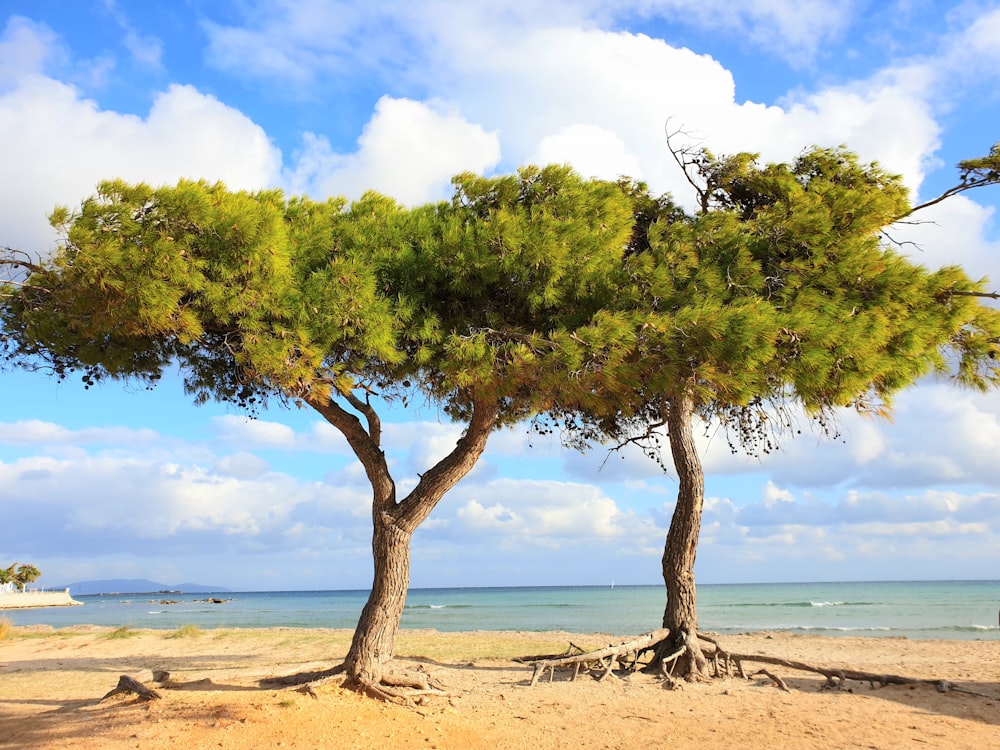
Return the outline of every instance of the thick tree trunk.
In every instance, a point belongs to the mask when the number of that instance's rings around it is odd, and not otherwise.
[[[704,479],[703,468],[694,442],[692,422],[693,412],[693,399],[689,392],[685,391],[670,398],[667,420],[671,452],[679,483],[677,501],[666,540],[662,561],[662,573],[666,587],[667,599],[662,626],[670,630],[670,636],[661,646],[656,655],[661,657],[685,646],[685,651],[678,660],[675,673],[691,678],[707,672],[707,663],[699,645],[694,567],[700,531],[704,496]]]
[[[345,664],[345,669],[349,682],[364,685],[378,684],[382,680],[384,667],[392,658],[409,584],[411,533],[402,530],[385,514],[375,512],[373,536],[374,575],[371,593],[359,620]]]

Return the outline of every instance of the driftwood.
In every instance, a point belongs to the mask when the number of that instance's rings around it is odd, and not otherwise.
[[[113,697],[120,695],[135,694],[141,701],[147,701],[160,699],[161,695],[157,692],[147,687],[141,682],[133,677],[128,675],[120,675],[118,683],[116,687],[101,698],[98,702],[103,702]]]
[[[600,679],[604,679],[613,674],[614,664],[632,655],[633,666],[638,654],[666,638],[669,634],[669,630],[659,629],[625,642],[586,653],[575,654],[554,658],[543,658],[533,662],[534,670],[530,683],[531,687],[536,685],[540,677],[549,672],[550,682],[553,678],[555,669],[563,667],[573,667],[574,671],[571,680],[575,680],[581,668],[585,667],[589,670],[601,670]]]

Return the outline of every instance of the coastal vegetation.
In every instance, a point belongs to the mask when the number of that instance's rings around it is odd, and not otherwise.
[[[459,175],[452,200],[408,209],[374,192],[355,202],[286,197],[278,190],[231,191],[221,184],[185,181],[166,188],[108,180],[75,211],[60,207],[50,217],[64,239],[50,258],[9,250],[6,265],[16,270],[0,297],[0,354],[13,365],[92,383],[107,378],[157,384],[165,367],[180,366],[193,401],[226,400],[255,413],[275,402],[312,408],[342,434],[366,472],[372,488],[374,580],[343,664],[347,684],[376,697],[403,698],[407,686],[427,690],[426,679],[390,669],[408,584],[411,536],[447,492],[472,470],[494,430],[528,421],[539,431],[557,430],[572,447],[640,445],[660,461],[661,427],[680,485],[662,560],[667,599],[657,656],[674,655],[687,677],[707,672],[698,637],[694,572],[705,480],[692,436],[695,416],[727,426],[736,448],[766,452],[792,425],[789,413],[799,406],[824,429],[838,407],[885,416],[894,393],[929,373],[946,374],[967,385],[985,389],[997,384],[1000,313],[981,302],[988,291],[955,266],[932,272],[911,262],[892,245],[889,227],[913,212],[900,179],[842,149],[815,148],[788,164],[760,165],[752,153],[719,158],[704,150],[672,150],[698,198],[693,212],[631,180],[586,180],[566,167],[525,167],[512,176]],[[381,445],[384,407],[429,402],[465,428],[461,439],[401,497]],[[962,189],[997,181],[1000,153],[995,147],[988,157],[960,164]]]
[[[636,221],[644,246],[623,260],[631,282],[615,301],[636,341],[619,363],[601,368],[601,394],[620,392],[622,383],[634,384],[623,405],[608,397],[569,423],[585,441],[610,440],[617,449],[633,443],[678,477],[678,492],[661,562],[667,597],[662,626],[669,634],[652,647],[655,667],[670,658],[676,675],[705,676],[710,671],[698,633],[694,568],[704,499],[704,473],[692,430],[695,417],[726,430],[731,448],[760,456],[800,431],[798,414],[828,434],[836,431],[836,410],[846,408],[877,417],[890,417],[893,395],[929,374],[946,377],[959,385],[985,391],[1000,384],[996,355],[1000,338],[1000,313],[981,299],[998,297],[955,265],[929,271],[900,253],[891,233],[895,224],[962,191],[1000,183],[1000,143],[984,157],[960,162],[958,183],[934,199],[913,207],[901,179],[843,149],[809,149],[791,164],[760,165],[755,154],[716,157],[703,148],[691,149],[671,143],[667,145],[696,195],[694,212],[684,212],[665,200],[641,199]]]
[[[16,562],[4,569],[0,568],[0,584],[6,584],[11,583],[15,585],[24,592],[28,584],[32,583],[40,578],[42,574],[38,568],[30,564],[20,564]]]
[[[140,632],[127,626],[120,626],[105,633],[103,637],[109,640],[117,640],[135,637]]]
[[[197,637],[203,634],[204,631],[196,625],[192,624],[185,624],[171,633],[168,637],[173,638],[188,638]]]

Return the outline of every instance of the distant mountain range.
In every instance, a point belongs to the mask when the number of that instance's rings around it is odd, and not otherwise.
[[[230,588],[192,583],[184,583],[169,585],[146,579],[108,579],[77,582],[68,585],[71,595],[122,594],[138,594],[167,592],[198,593],[229,592]],[[52,588],[67,588],[64,586]]]

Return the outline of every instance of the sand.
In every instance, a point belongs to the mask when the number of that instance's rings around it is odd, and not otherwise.
[[[281,629],[245,630],[116,631],[98,628],[50,629],[16,628],[0,642],[0,748],[174,749],[178,748],[287,749],[520,748],[880,748],[994,748],[1000,741],[1000,641],[917,641],[904,639],[836,638],[761,633],[726,637],[723,644],[733,651],[770,654],[813,663],[927,678],[943,678],[989,697],[950,692],[943,694],[928,685],[874,688],[857,682],[844,691],[822,690],[822,678],[778,667],[771,668],[786,680],[792,692],[782,692],[767,679],[726,678],[665,691],[656,679],[641,674],[598,682],[588,677],[572,682],[563,676],[528,688],[532,669],[511,660],[513,656],[564,651],[569,641],[595,648],[620,640],[609,636],[530,633],[404,631],[397,649],[399,663],[428,671],[451,692],[448,698],[432,697],[413,709],[377,702],[341,688],[336,682],[318,687],[316,699],[296,691],[260,688],[260,678],[331,666],[346,652],[350,631]],[[162,699],[146,703],[127,697],[98,701],[117,684],[119,675],[163,669],[190,689],[162,691]]]

